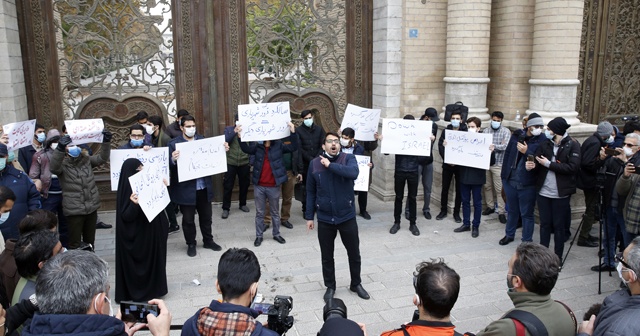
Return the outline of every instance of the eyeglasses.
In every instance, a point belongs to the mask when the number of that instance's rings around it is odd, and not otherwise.
[[[324,141],[326,142],[324,143],[331,144],[337,144],[339,143],[339,139],[328,139]]]
[[[615,261],[619,262],[625,267],[629,269],[631,269],[631,268],[624,260],[623,254],[621,253],[617,253],[615,256]]]
[[[636,145],[628,143],[624,143],[624,146],[632,148],[637,146],[639,145]]]
[[[130,137],[132,139],[143,139],[144,137],[144,135],[140,134],[141,135],[135,134],[131,134]]]

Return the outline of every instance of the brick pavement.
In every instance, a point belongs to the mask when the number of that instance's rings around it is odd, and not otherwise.
[[[443,221],[428,220],[420,216],[417,222],[422,234],[416,238],[408,231],[408,221],[403,219],[400,231],[394,235],[387,233],[393,221],[393,202],[385,202],[369,197],[369,209],[372,219],[367,221],[358,216],[360,232],[362,263],[362,283],[371,295],[371,300],[362,300],[348,290],[349,274],[346,251],[336,239],[336,259],[337,297],[345,301],[350,319],[366,323],[369,335],[375,335],[409,321],[415,308],[412,304],[413,291],[412,276],[416,264],[429,258],[441,257],[461,275],[461,294],[452,312],[452,319],[458,330],[476,332],[511,308],[512,304],[506,293],[507,262],[516,248],[516,242],[502,247],[497,242],[504,234],[504,225],[499,223],[495,214],[482,218],[479,238],[471,239],[470,232],[452,233],[456,226],[451,215]],[[255,209],[250,201],[251,212],[243,213],[233,203],[229,218],[222,221],[220,204],[214,204],[214,238],[225,250],[231,247],[248,247],[256,253],[262,266],[262,274],[259,289],[267,301],[272,301],[275,295],[289,295],[293,297],[294,326],[288,335],[315,335],[321,326],[324,288],[321,275],[320,254],[316,231],[307,232],[301,213],[300,203],[294,202],[291,221],[294,225],[292,231],[281,227],[281,233],[288,243],[281,245],[271,239],[269,231],[261,247],[253,247]],[[199,308],[208,305],[211,300],[219,297],[215,289],[215,274],[221,253],[202,248],[200,235],[197,257],[191,258],[186,255],[186,247],[182,233],[168,236],[167,271],[170,292],[164,297],[173,315],[173,324],[181,324]],[[597,264],[597,249],[574,246],[552,294],[553,298],[567,303],[580,319],[591,304],[600,302],[618,288],[619,281],[616,273],[611,277],[603,272],[602,295],[597,294],[598,275],[588,268]],[[112,289],[115,281],[114,230],[98,230],[96,246],[97,253],[110,263]],[[115,212],[103,212],[100,218],[109,223],[115,223]],[[193,283],[194,278],[200,282],[199,287]],[[573,222],[573,233],[579,223]],[[537,226],[534,238],[538,238]]]

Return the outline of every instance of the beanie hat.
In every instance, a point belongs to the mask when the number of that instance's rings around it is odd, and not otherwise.
[[[6,145],[2,143],[0,143],[0,156],[5,157],[9,156],[8,155],[8,149]]]
[[[528,127],[535,126],[544,126],[544,123],[542,117],[538,114],[534,112],[534,113],[529,114],[526,126]]]
[[[570,126],[563,117],[556,117],[548,123],[547,127],[555,134],[563,136],[566,132],[566,131]]]
[[[613,133],[614,129],[612,125],[612,124],[607,121],[602,121],[604,122],[599,123],[597,127],[597,132],[600,137],[605,137],[607,138]]]
[[[59,131],[56,129],[50,129],[47,133],[47,134],[46,138],[49,139],[55,136],[59,136],[61,135]]]

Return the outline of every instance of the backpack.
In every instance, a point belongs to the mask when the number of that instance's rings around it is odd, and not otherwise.
[[[527,330],[533,336],[548,336],[548,332],[546,328],[539,318],[532,313],[521,310],[514,309],[508,313],[503,317],[505,319],[510,318],[513,322],[516,329],[516,336],[525,336]],[[571,317],[574,324],[574,330],[577,330],[577,320],[572,310],[561,301],[555,300],[555,301],[563,306],[567,311]]]
[[[449,121],[451,120],[451,116],[454,111],[459,111],[463,123],[467,120],[469,108],[462,103],[463,102],[458,101],[457,103],[451,104],[446,105],[445,110],[444,121]]]

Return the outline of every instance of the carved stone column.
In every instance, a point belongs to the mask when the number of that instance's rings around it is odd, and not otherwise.
[[[489,61],[491,14],[491,0],[448,0],[447,42],[445,89],[445,104],[461,101],[469,107],[469,116],[476,116],[484,121],[489,120],[487,104],[487,96]]]
[[[27,101],[21,55],[16,5],[14,0],[2,0],[0,4],[0,65],[0,102],[0,125],[28,119],[27,110]]]
[[[564,117],[572,126],[580,123],[575,110],[577,90],[579,83],[578,77],[580,53],[580,43],[582,27],[584,0],[574,0],[566,1],[559,7],[558,2],[553,0],[537,0],[535,7],[533,53],[530,86],[530,102],[527,114],[535,112],[541,115],[546,122],[555,117]]]

